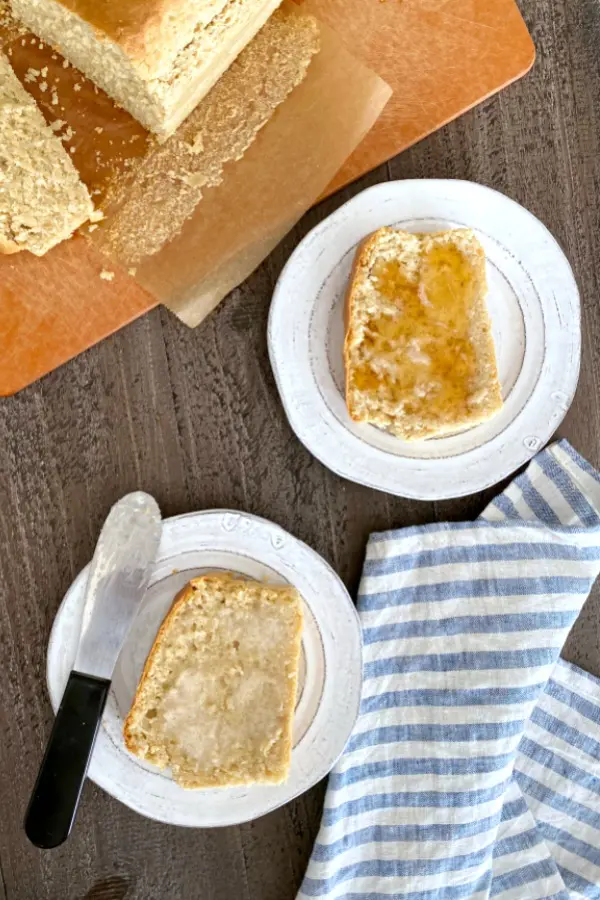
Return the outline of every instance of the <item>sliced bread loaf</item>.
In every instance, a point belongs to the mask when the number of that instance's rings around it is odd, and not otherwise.
[[[281,783],[287,776],[290,764],[302,621],[301,598],[293,588],[267,585],[226,574],[209,574],[192,580],[179,594],[162,625],[150,653],[124,730],[125,744],[133,754],[162,768],[171,767],[174,779],[184,788],[209,788],[261,783]]]
[[[81,225],[93,215],[94,209],[90,196],[62,142],[47,125],[35,101],[25,90],[14,73],[6,56],[0,53],[0,253],[8,254],[27,249],[39,257],[68,237]]]
[[[353,420],[384,428],[404,440],[425,439],[456,432],[490,419],[503,405],[486,299],[487,287],[484,251],[474,233],[467,228],[434,234],[413,234],[386,227],[371,235],[359,249],[348,294],[345,350],[347,407]]]
[[[204,0],[200,3],[180,0],[33,0],[11,0],[14,15],[44,41],[59,49],[63,55],[149,130],[164,138],[173,133],[252,39],[280,4],[282,0]]]

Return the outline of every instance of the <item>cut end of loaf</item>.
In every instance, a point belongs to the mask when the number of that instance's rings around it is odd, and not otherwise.
[[[208,575],[192,580],[176,599],[159,632],[149,657],[124,729],[125,744],[132,754],[161,768],[171,768],[174,780],[183,788],[209,788],[282,783],[289,773],[292,745],[292,730],[302,629],[301,598],[293,588],[267,585],[226,574]]]
[[[4,254],[27,250],[40,257],[57,244],[66,239],[93,214],[94,208],[88,192],[63,144],[47,125],[35,102],[18,80],[5,56],[0,53],[0,252]]]
[[[180,0],[154,0],[154,5],[160,5],[165,15],[148,19],[146,7],[153,4],[127,3],[123,16],[120,3],[93,3],[86,0],[11,0],[15,16],[44,41],[56,48],[78,69],[149,130],[162,139],[169,137],[207,94],[244,48],[253,38],[280,4],[281,0],[214,0],[199,13],[197,4],[184,3]],[[135,21],[141,10],[144,23]],[[101,29],[97,24],[99,16],[103,21]]]
[[[455,433],[490,419],[499,412],[503,405],[490,322],[486,304],[487,288],[484,251],[473,232],[467,228],[435,234],[413,234],[385,227],[369,237],[359,249],[347,299],[347,327],[345,349],[347,407],[353,420],[382,428],[407,441],[421,440]]]

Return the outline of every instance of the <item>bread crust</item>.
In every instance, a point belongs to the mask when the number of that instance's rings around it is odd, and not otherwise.
[[[344,353],[345,389],[346,403],[351,419],[357,422],[361,421],[352,401],[350,386],[351,365],[350,360],[350,349],[354,336],[354,319],[352,315],[356,281],[368,274],[371,252],[376,245],[381,229],[366,238],[359,244],[353,265],[350,279],[346,294],[344,308],[345,330]]]
[[[175,57],[191,40],[197,27],[207,26],[225,7],[229,0],[203,0],[197,3],[186,0],[54,0],[89,24],[98,32],[118,45],[132,61],[142,67],[148,78],[157,77],[167,70]]]

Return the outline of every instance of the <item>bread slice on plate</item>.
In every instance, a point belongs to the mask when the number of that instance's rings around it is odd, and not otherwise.
[[[484,249],[469,228],[431,234],[413,234],[385,226],[373,234],[359,248],[347,297],[345,355],[347,405],[352,420],[377,426],[408,442],[455,433],[493,418],[503,406],[490,321],[486,304],[487,286]]]
[[[293,722],[303,621],[301,599],[296,589],[245,580],[228,573],[215,573],[193,579],[179,594],[162,625],[147,660],[134,702],[124,727],[125,744],[134,755],[161,768],[171,768],[175,781],[184,788],[212,788],[256,784],[282,783],[288,776],[291,758]]]
[[[281,0],[143,0],[11,0],[14,15],[44,41],[59,49],[63,55],[149,130],[164,138],[173,133],[261,28],[280,4]]]
[[[88,192],[63,144],[46,123],[35,101],[26,91],[14,73],[6,56],[0,53],[0,253],[9,254],[26,249],[39,257],[65,239],[94,214],[94,207]]]

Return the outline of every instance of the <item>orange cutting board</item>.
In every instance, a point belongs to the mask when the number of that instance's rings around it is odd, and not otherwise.
[[[331,192],[381,164],[529,71],[536,51],[514,0],[310,0],[310,10],[336,30],[350,49],[394,88],[394,94],[380,120],[340,173],[331,188]],[[157,301],[111,262],[112,282],[98,278],[106,263],[82,238],[74,238],[37,261],[26,253],[0,258],[0,396],[11,395],[154,307]]]

